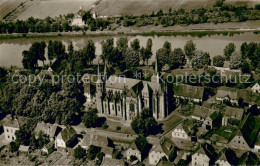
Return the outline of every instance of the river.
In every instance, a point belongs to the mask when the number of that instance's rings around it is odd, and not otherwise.
[[[169,41],[172,45],[172,49],[177,48],[183,48],[185,44],[188,40],[193,40],[197,47],[197,49],[200,49],[209,53],[211,57],[218,55],[223,55],[223,51],[225,47],[228,43],[233,42],[236,46],[236,50],[239,51],[240,47],[243,42],[260,42],[260,34],[256,34],[249,32],[244,32],[246,33],[236,34],[232,36],[214,35],[202,37],[201,38],[197,37],[188,36],[182,37],[184,36],[159,36],[161,37],[155,36],[120,36],[121,37],[127,37],[130,42],[137,38],[140,40],[140,46],[146,46],[146,42],[148,38],[152,38],[153,44],[152,50],[153,52],[153,56],[150,61],[151,62],[153,61],[157,50],[162,47],[165,41]],[[85,44],[90,39],[94,41],[96,48],[96,53],[97,57],[102,53],[101,46],[101,42],[106,39],[111,37],[107,36],[97,37],[84,37],[86,36],[78,37],[66,37],[45,38],[30,38],[14,39],[0,40],[0,67],[8,67],[13,66],[22,67],[22,50],[28,50],[32,43],[36,41],[43,41],[47,42],[50,40],[61,40],[65,44],[67,49],[68,42],[73,41],[74,49],[76,50],[81,49]],[[114,40],[115,44],[119,36],[118,36],[114,36]],[[97,62],[97,58],[94,62],[95,63]],[[47,48],[46,53],[47,55]]]

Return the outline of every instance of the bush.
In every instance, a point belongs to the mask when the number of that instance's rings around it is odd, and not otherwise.
[[[260,4],[256,4],[258,5],[255,5],[255,9],[258,10],[260,10]]]
[[[118,126],[117,125],[116,130],[120,130],[121,128],[122,127]]]
[[[138,159],[137,158],[137,157],[133,155],[130,156],[130,161],[132,162]]]
[[[102,124],[102,128],[105,129],[107,129],[109,127],[107,123],[103,123],[105,124]]]
[[[10,145],[10,150],[12,153],[18,151],[19,148],[19,144],[16,142],[11,142]]]
[[[78,159],[84,159],[86,156],[86,150],[80,146],[78,146],[78,147],[74,149],[74,157]]]

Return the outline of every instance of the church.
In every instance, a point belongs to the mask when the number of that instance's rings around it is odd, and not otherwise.
[[[160,79],[160,73],[158,69],[158,64],[156,60],[155,71],[150,81],[145,81],[137,79],[121,77],[112,75],[106,80],[106,64],[105,67],[103,77],[102,77],[98,65],[98,77],[96,83],[96,99],[97,107],[99,114],[120,117],[122,120],[129,121],[133,120],[142,110],[144,108],[149,108],[154,118],[158,120],[162,119],[166,117],[171,113],[173,106],[172,97],[173,99],[173,89],[171,85],[172,84],[168,84]]]

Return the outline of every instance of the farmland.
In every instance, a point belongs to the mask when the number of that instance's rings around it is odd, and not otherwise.
[[[1,0],[0,3],[0,20],[4,17],[9,13],[13,11],[18,8],[18,6],[22,3],[28,1],[26,0]]]
[[[166,11],[170,8],[175,9],[184,9],[188,10],[197,9],[202,7],[207,8],[213,7],[217,0],[159,0],[161,1],[155,0],[127,0],[129,1],[121,0],[102,0],[95,8],[95,10],[98,14],[103,16],[122,15],[140,15],[145,13],[146,14],[151,14],[153,11],[156,12],[161,9]],[[247,5],[251,7],[260,2],[257,0],[226,0],[225,4],[240,5]]]
[[[30,6],[28,6],[26,10],[20,13],[20,14],[17,18],[17,19],[24,20],[32,16],[35,18],[45,19],[47,16],[54,17],[70,13],[75,13],[79,11],[82,6],[83,11],[84,10],[90,10],[96,1],[97,0],[72,0],[74,1],[68,0],[34,0]]]

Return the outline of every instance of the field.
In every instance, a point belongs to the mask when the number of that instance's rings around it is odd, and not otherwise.
[[[188,10],[203,7],[210,7],[214,5],[216,1],[217,0],[126,0],[102,0],[95,8],[95,10],[98,14],[103,16],[118,15],[139,15],[144,13],[149,14],[150,14],[154,11],[155,12],[159,11],[161,9],[166,11],[170,8],[175,9],[183,8]]]
[[[28,0],[1,0],[0,3],[0,20],[9,13],[16,9],[20,4]]]
[[[32,16],[35,18],[39,18],[42,19],[48,17],[46,16],[54,17],[70,13],[75,13],[79,11],[81,7],[85,10],[90,10],[93,6],[95,4],[96,0],[49,0],[34,0],[30,6],[28,6],[26,10],[21,13],[20,14],[17,18],[17,19],[24,20]]]
[[[167,12],[169,8],[175,9],[179,9],[184,8],[182,9],[190,10],[205,7],[203,8],[208,8],[213,7],[217,0],[126,0],[101,0],[101,2],[95,7],[95,11],[100,15],[102,16],[123,15],[140,15],[144,13],[147,14],[151,14],[154,10],[154,12],[158,12],[161,9]],[[260,3],[259,0],[226,0],[227,1],[224,3],[228,3],[234,5],[247,5],[251,7],[258,3]]]

